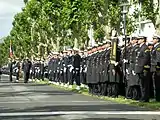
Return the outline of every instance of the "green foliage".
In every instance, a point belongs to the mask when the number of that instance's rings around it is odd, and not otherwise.
[[[147,19],[152,21],[155,26],[156,23],[156,18],[158,14],[159,8],[160,7],[155,8],[154,0],[143,0],[142,5],[142,9],[141,16],[146,18]]]

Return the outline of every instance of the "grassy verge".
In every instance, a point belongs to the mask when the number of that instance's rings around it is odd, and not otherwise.
[[[47,84],[56,88],[57,88],[70,91],[78,93],[89,96],[95,97],[103,100],[116,102],[118,103],[132,105],[140,107],[149,108],[155,110],[160,110],[160,102],[156,102],[152,101],[146,103],[142,102],[139,102],[134,100],[128,99],[126,99],[122,96],[117,97],[119,98],[113,98],[105,96],[100,96],[92,95],[88,93],[88,89],[84,88],[80,88],[82,89],[78,91],[77,89],[76,91],[76,85],[73,85],[73,88],[66,88],[59,85],[56,85],[51,83],[50,84],[48,80],[43,80],[45,81],[40,80],[39,82],[38,80],[38,83],[43,84]]]

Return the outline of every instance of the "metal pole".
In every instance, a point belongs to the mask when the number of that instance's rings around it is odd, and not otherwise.
[[[126,13],[123,13],[123,17],[124,27],[124,35],[125,39],[124,52],[124,58],[126,61],[126,46],[127,42],[126,29]],[[124,82],[126,79],[126,63],[124,63]],[[124,5],[123,7],[125,7]]]
[[[139,34],[141,34],[141,14],[140,16],[141,9],[141,5],[142,7],[141,2],[140,0],[139,5],[139,17],[138,15],[139,19],[138,17],[139,21],[138,19],[139,23]]]
[[[127,50],[126,49],[127,40],[126,31],[126,13],[124,13],[124,35],[125,39],[124,43],[125,41],[124,46],[125,47],[124,49],[125,55],[124,53],[125,57],[124,55],[125,59],[125,61],[127,56],[126,55]],[[125,73],[124,71],[125,75],[125,79],[126,77],[126,62],[124,65]]]

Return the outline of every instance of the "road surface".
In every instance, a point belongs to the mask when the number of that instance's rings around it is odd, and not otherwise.
[[[98,98],[95,98],[74,93],[55,88],[48,85],[42,84],[30,83],[24,84],[23,81],[22,81],[18,83],[10,83],[8,82],[9,80],[7,75],[3,75],[2,77],[1,75],[0,88],[0,120],[160,120],[160,114],[159,112],[149,111],[149,109],[140,108],[123,104],[113,103],[115,102],[99,100]]]

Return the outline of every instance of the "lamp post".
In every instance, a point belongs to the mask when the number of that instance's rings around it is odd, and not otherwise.
[[[120,5],[122,8],[122,12],[121,12],[123,16],[123,28],[124,32],[123,32],[125,39],[124,37],[125,42],[124,49],[124,58],[126,61],[126,51],[127,53],[126,47],[127,41],[126,28],[126,17],[128,10],[129,3],[127,2],[125,3],[124,3]],[[123,80],[125,81],[126,75],[126,64],[124,60],[124,76]]]

